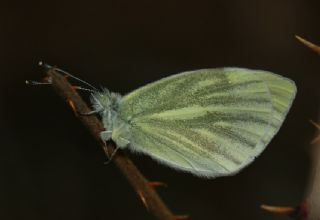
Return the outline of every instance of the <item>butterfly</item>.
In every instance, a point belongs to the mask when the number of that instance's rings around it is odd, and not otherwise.
[[[103,141],[113,140],[119,149],[127,148],[131,151],[148,155],[155,160],[179,171],[188,172],[197,176],[211,178],[235,174],[252,162],[265,148],[280,128],[291,106],[296,94],[296,86],[292,80],[267,71],[238,68],[218,68],[214,69],[203,69],[181,73],[167,77],[141,87],[123,96],[118,93],[110,92],[107,88],[91,93],[91,101],[93,109],[89,114],[98,113],[101,117],[105,130],[99,134]]]

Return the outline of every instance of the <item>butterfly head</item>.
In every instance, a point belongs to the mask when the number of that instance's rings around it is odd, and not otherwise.
[[[94,110],[100,113],[104,114],[107,112],[117,112],[119,108],[119,104],[121,99],[121,95],[118,93],[113,93],[106,89],[104,89],[101,91],[92,93],[91,100]]]

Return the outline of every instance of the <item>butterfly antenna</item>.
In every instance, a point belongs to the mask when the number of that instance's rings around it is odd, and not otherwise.
[[[79,86],[72,86],[74,89],[79,90],[90,92],[92,93],[98,91],[96,90],[91,89],[87,88],[86,88]]]
[[[28,85],[36,86],[39,85],[50,85],[52,84],[52,80],[50,76],[46,76],[48,77],[43,78],[43,80],[39,82],[39,81],[30,80],[26,80],[25,83]]]
[[[31,80],[27,80],[24,82],[28,85],[50,85],[53,83],[49,82],[40,82]]]
[[[55,71],[56,69],[57,71],[62,73],[69,77],[70,77],[88,86],[94,90],[94,91],[98,91],[98,89],[94,87],[94,86],[87,82],[67,72],[59,68],[54,67]],[[47,69],[49,69],[53,68],[52,66],[41,61],[39,62],[39,66],[41,66]]]

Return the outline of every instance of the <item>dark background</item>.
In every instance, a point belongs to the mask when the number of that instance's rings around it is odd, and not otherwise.
[[[299,43],[293,36],[298,34],[320,44],[320,17],[318,0],[292,0],[272,1],[268,0],[236,1],[163,1],[46,1],[0,1],[0,135],[0,219],[22,219],[26,220],[61,219],[152,219],[125,179],[113,164],[107,166],[103,165],[105,159],[102,151],[64,102],[48,87],[31,87],[24,84],[25,79],[41,79],[43,75],[36,62],[42,60],[65,69],[97,86],[103,85],[114,91],[125,93],[145,84],[181,71],[210,67],[235,66],[269,70],[293,79],[298,87],[298,95],[287,119],[278,134],[260,157],[251,165],[235,176],[209,180],[178,172],[162,166],[146,157],[130,155],[147,179],[164,181],[170,186],[158,190],[166,203],[176,214],[189,214],[192,219],[287,219],[267,214],[258,207],[263,203],[278,205],[298,205],[304,198],[310,169],[309,154],[309,145],[315,130],[308,120],[316,120],[319,101],[320,57]]]

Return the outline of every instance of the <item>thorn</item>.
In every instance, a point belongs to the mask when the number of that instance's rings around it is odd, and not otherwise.
[[[299,206],[295,207],[280,207],[265,205],[261,205],[260,207],[265,210],[274,214],[282,215],[291,217],[293,219],[306,220],[308,217],[308,205],[306,201],[303,201]]]
[[[149,210],[149,209],[148,205],[146,201],[146,199],[142,192],[140,190],[138,191],[137,192],[142,202],[147,210],[148,212]]]
[[[320,47],[312,43],[301,37],[297,35],[295,35],[296,39],[297,39],[303,44],[312,50],[320,55]]]
[[[189,215],[175,215],[174,218],[174,220],[184,220],[189,218]]]
[[[67,101],[69,105],[73,111],[75,115],[76,116],[80,116],[78,114],[78,110],[77,112],[74,102],[72,100],[68,99]]]
[[[266,211],[270,212],[274,214],[282,215],[286,215],[289,216],[295,213],[296,212],[296,208],[290,207],[285,207],[271,206],[263,204],[259,207],[262,209]]]
[[[158,181],[150,181],[152,182],[148,182],[148,185],[155,188],[156,187],[162,186],[163,187],[168,187],[168,185],[166,183]]]
[[[320,141],[320,135],[317,136],[309,143],[314,144]]]
[[[320,125],[313,121],[314,120],[310,120],[308,121],[316,127],[316,128],[320,130]]]
[[[320,140],[320,135],[317,135],[311,142],[311,144],[314,144]],[[320,129],[320,125],[315,122],[311,120],[309,120],[311,124],[315,126],[319,131]]]

